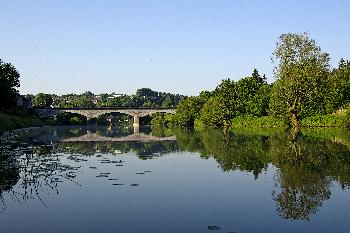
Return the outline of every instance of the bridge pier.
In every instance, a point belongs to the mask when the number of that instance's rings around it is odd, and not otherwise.
[[[134,118],[133,125],[135,127],[139,127],[139,123],[140,117],[135,115],[132,117]]]
[[[134,130],[134,134],[139,134],[140,130],[139,127],[140,129],[140,122],[139,124],[140,118],[140,117],[136,115],[134,115],[133,118],[134,118],[133,125]]]

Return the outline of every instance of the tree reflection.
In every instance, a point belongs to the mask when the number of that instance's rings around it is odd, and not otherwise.
[[[227,171],[239,169],[239,170],[252,172],[256,178],[265,168],[266,170],[269,161],[267,155],[268,145],[266,142],[268,138],[264,135],[244,134],[233,132],[226,133],[219,130],[207,130],[199,133],[199,132],[192,134],[187,131],[178,131],[176,136],[181,149],[200,152],[202,157],[212,157],[216,160],[223,171]]]
[[[51,154],[46,154],[51,151],[50,147],[44,146],[33,146],[29,145],[13,148],[2,145],[0,145],[0,189],[1,209],[6,209],[6,200],[11,200],[23,204],[30,200],[38,200],[45,206],[47,206],[43,198],[41,197],[43,193],[48,194],[52,193],[59,194],[59,184],[64,180],[69,180],[77,184],[78,184],[74,179],[75,175],[74,174],[79,168],[62,164],[57,156],[51,156]]]
[[[0,194],[4,204],[4,194],[12,195],[11,199],[23,202],[29,199],[39,199],[45,204],[39,193],[44,190],[58,194],[60,182],[66,180],[74,182],[78,167],[69,166],[62,164],[57,156],[61,154],[68,154],[76,161],[75,154],[81,157],[99,154],[109,154],[117,156],[118,154],[132,152],[142,159],[156,158],[163,155],[180,151],[198,152],[203,159],[214,158],[221,170],[225,172],[237,170],[251,172],[256,180],[271,164],[278,169],[275,175],[272,197],[276,204],[276,210],[281,217],[292,220],[309,220],[313,214],[317,213],[324,202],[331,197],[332,184],[337,183],[345,189],[350,187],[350,138],[349,133],[335,132],[302,131],[299,136],[291,140],[289,132],[277,130],[235,130],[231,131],[213,130],[193,131],[153,129],[150,133],[154,135],[166,136],[175,133],[177,141],[163,141],[141,142],[134,141],[122,142],[60,142],[46,136],[43,145],[38,142],[31,145],[22,146],[14,145],[2,145],[0,152]],[[53,137],[66,137],[83,135],[88,132],[85,128],[71,129],[59,129],[49,135]],[[119,131],[110,131],[96,130],[97,133],[112,137],[120,134]],[[44,137],[41,133],[36,133],[32,138]],[[13,189],[14,185],[21,189]]]
[[[331,195],[331,186],[332,182],[337,182],[344,188],[350,187],[350,154],[348,145],[350,145],[348,136],[335,141],[330,137],[326,137],[323,133],[321,137],[310,136],[310,133],[300,134],[298,138],[293,132],[289,132],[269,130],[265,131],[261,130],[233,130],[227,134],[219,130],[207,130],[191,134],[186,131],[178,131],[176,135],[181,149],[200,152],[203,157],[212,157],[216,160],[223,171],[238,170],[252,172],[256,180],[260,173],[267,168],[268,164],[273,164],[278,170],[275,179],[275,185],[272,195],[276,203],[276,209],[280,216],[286,219],[295,220],[309,220],[311,215],[317,212],[325,200],[329,199]],[[292,141],[289,135],[292,135]]]
[[[324,201],[330,198],[331,194],[330,187],[330,178],[320,176],[317,172],[312,172],[296,167],[288,167],[279,172],[276,179],[275,188],[273,192],[273,197],[276,202],[278,212],[281,217],[292,220],[310,220],[310,216],[318,211]]]

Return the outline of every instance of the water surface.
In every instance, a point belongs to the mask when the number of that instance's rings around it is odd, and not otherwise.
[[[350,225],[348,218],[350,214],[350,133],[337,130],[304,130],[296,142],[291,142],[288,132],[273,130],[234,130],[227,133],[217,130],[198,132],[158,129],[146,130],[134,135],[130,129],[77,127],[46,127],[16,132],[0,139],[0,232],[170,232],[348,232]]]

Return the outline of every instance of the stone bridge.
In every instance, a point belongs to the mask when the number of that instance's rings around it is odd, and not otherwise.
[[[166,113],[175,114],[177,109],[169,108],[145,108],[141,107],[137,108],[123,108],[117,107],[119,108],[38,108],[34,109],[38,112],[38,114],[44,117],[55,117],[61,113],[65,112],[78,114],[86,117],[88,121],[93,118],[97,118],[102,115],[110,113],[121,113],[129,115],[134,118],[133,127],[139,127],[139,118],[155,113]]]

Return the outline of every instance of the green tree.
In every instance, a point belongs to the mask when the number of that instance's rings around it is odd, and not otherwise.
[[[237,95],[236,104],[236,108],[238,109],[237,116],[246,114],[258,116],[267,115],[262,112],[267,112],[267,107],[265,105],[266,101],[268,101],[268,96],[268,88],[260,89],[264,86],[268,86],[265,79],[261,77],[255,68],[251,77],[246,77],[241,79],[237,81],[236,90]],[[267,96],[261,96],[266,94]]]
[[[40,107],[47,108],[51,107],[52,103],[53,103],[53,99],[52,99],[51,95],[42,93],[37,94],[34,98],[34,99],[33,103],[35,107]]]
[[[343,59],[341,59],[338,68],[333,69],[329,77],[329,84],[327,89],[326,104],[327,112],[330,113],[334,112],[334,111],[344,107],[350,103],[350,61],[346,61]]]
[[[266,83],[266,78],[264,74],[262,78],[255,67],[252,74],[252,78],[258,82],[256,83],[262,83],[260,84]]]
[[[232,81],[229,79],[223,80],[214,91],[212,96],[204,106],[202,111],[200,120],[203,125],[218,127],[230,127],[232,119],[238,116],[250,115],[257,116],[263,116],[267,115],[270,96],[270,85],[267,84],[265,76],[261,77],[256,69],[254,69],[252,76],[243,78],[236,82]]]
[[[251,99],[246,102],[246,111],[248,115],[258,116],[259,117],[268,115],[269,103],[270,102],[271,90],[272,86],[268,84],[262,84],[261,86],[256,93]]]
[[[18,92],[16,88],[18,88],[20,85],[19,79],[20,75],[14,66],[9,63],[4,63],[0,58],[0,109],[5,109],[3,110],[10,109],[16,107],[16,96]]]
[[[237,92],[236,89],[236,84],[233,80],[231,81],[230,79],[226,79],[221,82],[215,90],[214,92],[214,96],[210,98],[217,98],[210,103],[211,105],[215,102],[218,102],[214,104],[217,106],[220,106],[221,110],[220,113],[222,117],[222,122],[219,124],[222,126],[228,127],[230,126],[230,122],[233,117],[237,116],[241,107],[239,103],[237,102],[238,98]],[[210,108],[206,107],[205,109],[210,111]],[[203,114],[205,114],[205,111],[203,111]]]
[[[271,94],[270,110],[273,115],[279,115],[288,118],[293,127],[298,127],[300,119],[312,115],[324,113],[324,100],[326,88],[327,78],[329,70],[329,57],[327,53],[322,52],[320,48],[313,39],[310,38],[308,33],[299,34],[289,33],[280,36],[273,54],[273,60],[276,65],[274,72],[277,79]]]
[[[162,103],[162,107],[165,108],[170,108],[172,106],[172,102],[170,96],[167,96]]]
[[[212,127],[219,128],[224,126],[227,119],[224,119],[224,104],[222,100],[218,97],[217,96],[213,96],[205,103],[201,111],[200,120],[201,124],[207,127]]]
[[[188,128],[190,128],[194,126],[194,121],[200,117],[200,112],[202,108],[206,101],[206,99],[201,97],[190,97],[186,99],[181,101],[178,106],[177,109],[175,116],[173,118],[175,124],[181,127]]]

